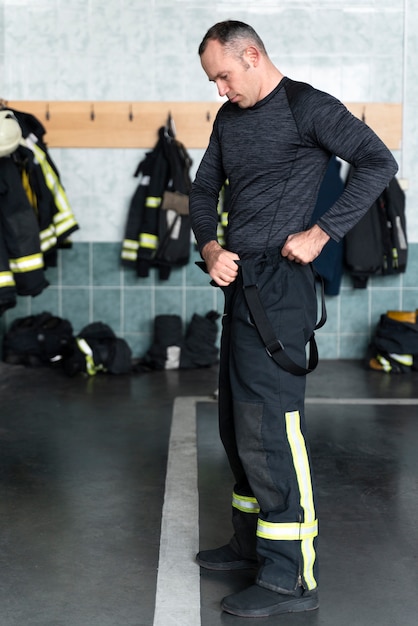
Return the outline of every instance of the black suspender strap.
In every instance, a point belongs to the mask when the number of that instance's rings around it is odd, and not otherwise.
[[[303,367],[294,362],[286,353],[283,344],[277,337],[266,314],[258,292],[257,285],[253,284],[244,287],[244,293],[252,318],[262,340],[263,340],[267,354],[281,367],[294,375],[301,376],[305,375],[313,371],[316,367],[318,363],[318,352],[314,332],[309,341],[309,352],[308,367]],[[321,280],[322,290],[321,288],[322,305],[321,318],[314,329],[322,327],[325,323],[326,319],[326,314],[324,290],[322,278]]]

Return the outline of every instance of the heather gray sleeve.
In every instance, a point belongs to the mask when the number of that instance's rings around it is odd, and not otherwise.
[[[318,220],[317,224],[335,240],[339,241],[364,215],[398,170],[398,166],[392,154],[376,134],[363,122],[352,115],[341,102],[325,93],[312,90],[295,101],[294,111],[301,134],[305,136],[306,141],[321,146],[330,153],[340,157],[354,166],[353,176],[337,202]]]
[[[226,179],[222,166],[221,150],[219,145],[216,119],[215,121],[208,148],[205,153],[197,171],[190,195],[189,202],[191,222],[192,228],[195,235],[200,253],[206,243],[213,240],[217,240],[218,216],[217,209],[219,194],[220,190]]]

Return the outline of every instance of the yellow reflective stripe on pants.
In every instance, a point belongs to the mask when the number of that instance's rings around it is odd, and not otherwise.
[[[312,539],[318,535],[318,521],[316,520],[311,523],[274,523],[266,522],[262,520],[258,520],[257,532],[257,536],[267,539],[274,540],[297,540]]]
[[[310,466],[305,442],[300,425],[300,416],[298,411],[293,411],[285,414],[287,436],[291,450],[300,493],[300,505],[304,512],[304,522],[313,522],[316,517],[313,498],[313,491],[311,477]]]
[[[237,509],[243,512],[248,513],[253,513],[257,514],[260,512],[260,508],[256,498],[248,496],[242,496],[237,494],[233,491],[232,500],[232,506]]]
[[[314,502],[310,466],[305,440],[301,430],[300,419],[300,415],[298,411],[294,411],[285,413],[286,428],[288,440],[290,446],[300,494],[300,505],[304,513],[304,518],[302,527],[308,527],[317,524]],[[301,545],[301,549],[303,557],[303,568],[302,575],[309,589],[315,588],[317,584],[313,572],[314,565],[316,556],[314,544],[314,538],[318,533],[316,526],[316,533],[305,538],[302,533]]]
[[[299,411],[285,413],[286,432],[288,441],[290,447],[299,490],[300,505],[303,512],[303,521],[298,522],[273,523],[258,519],[257,536],[263,539],[278,541],[300,541],[302,557],[301,572],[302,577],[308,589],[316,588],[317,584],[314,575],[314,567],[316,556],[314,541],[318,533],[318,522],[316,518],[309,460],[304,437],[301,428]]]

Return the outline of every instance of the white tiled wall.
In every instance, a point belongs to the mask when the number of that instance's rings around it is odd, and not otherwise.
[[[209,2],[205,0],[0,0],[0,97],[11,100],[55,100],[198,101],[217,100],[217,94],[200,67],[197,48],[206,30],[216,21],[229,18],[250,22],[261,35],[274,62],[287,76],[309,82],[347,102],[402,102],[404,106],[404,128],[402,148],[394,154],[400,164],[400,176],[408,181],[407,202],[408,237],[411,244],[407,273],[401,276],[372,278],[366,290],[354,290],[348,277],[343,281],[340,296],[327,298],[328,322],[317,334],[321,358],[362,358],[380,314],[388,308],[418,309],[418,35],[418,0],[232,0]],[[144,281],[119,268],[118,258],[129,202],[138,181],[132,176],[144,151],[117,149],[55,149],[50,152],[56,163],[81,229],[73,235],[74,249],[62,252],[57,270],[48,270],[51,286],[38,298],[19,298],[18,306],[4,315],[6,325],[15,317],[47,310],[70,319],[78,331],[82,324],[100,319],[128,340],[136,356],[142,354],[151,343],[153,316],[162,313],[177,313],[187,321],[195,310],[203,314],[212,307],[222,311],[222,301],[196,271],[194,264],[175,271],[169,285],[161,284],[153,277]],[[191,150],[194,174],[203,151]]]
[[[207,80],[200,66],[197,48],[206,30],[216,21],[229,18],[250,22],[261,35],[273,60],[283,72],[293,78],[307,81],[345,101],[404,102],[405,133],[402,152],[394,154],[401,166],[400,175],[409,180],[408,203],[409,238],[418,242],[418,150],[416,113],[418,109],[418,47],[416,33],[418,22],[418,0],[273,0],[209,2],[202,0],[0,0],[0,97],[11,100],[216,100],[216,89]],[[131,177],[143,153],[136,150],[105,150],[53,149],[51,153],[58,166],[70,200],[82,228],[74,237],[75,241],[121,241],[128,203],[137,182]],[[201,158],[202,151],[192,150],[193,174]]]

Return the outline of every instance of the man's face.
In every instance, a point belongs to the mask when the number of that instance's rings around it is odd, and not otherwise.
[[[207,45],[205,52],[201,55],[201,64],[210,81],[214,82],[217,86],[218,92],[221,97],[226,96],[231,102],[236,104],[242,108],[247,108],[253,106],[258,100],[258,90],[253,68],[249,60],[250,59],[246,50],[241,58],[237,58],[237,56],[230,52],[226,52],[222,44],[215,40],[210,40]]]

